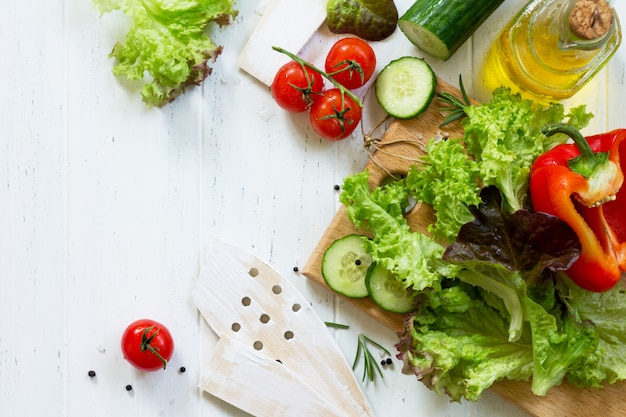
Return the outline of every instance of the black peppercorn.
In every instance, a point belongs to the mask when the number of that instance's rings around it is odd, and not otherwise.
[[[293,269],[294,272],[298,272],[299,270],[300,269],[296,266],[294,266]]]
[[[334,190],[336,191],[340,190],[340,186],[338,185],[334,185]]]
[[[132,389],[132,385],[129,384],[125,386],[125,388],[127,391],[131,391]]]
[[[91,370],[89,371],[88,372],[88,376],[92,378],[96,376],[96,372],[92,370]]]
[[[357,259],[356,258],[355,263],[357,266],[361,265],[362,261],[360,259]]]
[[[392,363],[392,359],[391,358],[387,358],[386,360],[386,364],[389,365],[393,364]]]
[[[186,372],[186,369],[183,365],[181,368],[180,366],[179,372],[182,373]]]

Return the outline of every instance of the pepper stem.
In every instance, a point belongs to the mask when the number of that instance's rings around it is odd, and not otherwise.
[[[573,126],[562,123],[556,123],[542,127],[541,132],[546,136],[551,136],[558,133],[563,133],[572,139],[580,151],[580,155],[568,160],[568,167],[573,171],[588,179],[599,166],[608,163],[609,157],[609,152],[602,152],[594,153],[584,136]]]

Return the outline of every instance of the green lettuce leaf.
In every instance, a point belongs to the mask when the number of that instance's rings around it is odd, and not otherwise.
[[[600,387],[605,383],[611,384],[617,381],[626,379],[626,326],[626,291],[623,286],[618,285],[606,292],[590,292],[582,289],[573,283],[566,277],[562,277],[559,287],[560,293],[565,303],[570,309],[571,314],[576,316],[578,320],[593,323],[598,332],[599,338],[597,350],[586,357],[579,367],[568,374],[569,381],[581,387]]]
[[[422,160],[421,166],[415,165],[411,166],[405,181],[412,195],[416,200],[430,204],[434,209],[437,221],[427,227],[436,239],[450,243],[455,239],[462,225],[473,220],[473,216],[468,206],[480,204],[480,189],[478,184],[479,172],[478,164],[467,157],[462,142],[458,139],[451,139],[439,141],[431,139],[426,147],[426,153]]]
[[[132,19],[132,24],[123,42],[119,42],[114,46],[110,56],[117,60],[112,70],[115,75],[124,76],[131,80],[140,80],[143,85],[141,92],[142,97],[147,106],[163,106],[178,97],[189,85],[198,85],[212,72],[207,60],[215,60],[222,50],[222,46],[217,46],[206,33],[210,23],[216,23],[221,26],[229,24],[237,13],[233,8],[232,0],[93,0],[95,7],[102,13],[120,10]]]
[[[594,354],[598,346],[599,334],[598,330],[590,321],[578,321],[562,309],[561,303],[551,312],[546,311],[543,307],[526,297],[525,305],[531,329],[533,352],[533,375],[531,389],[535,395],[544,396],[553,386],[561,384],[567,373],[577,371],[581,363],[590,355]]]

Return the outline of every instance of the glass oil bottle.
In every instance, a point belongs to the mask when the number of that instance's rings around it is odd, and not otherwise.
[[[488,51],[482,73],[483,81],[490,91],[500,86],[505,86],[527,98],[545,103],[569,98],[583,87],[606,63],[614,55],[621,43],[621,27],[618,17],[606,0],[532,0],[506,25]]]

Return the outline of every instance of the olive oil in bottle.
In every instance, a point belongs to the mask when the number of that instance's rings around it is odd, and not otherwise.
[[[542,102],[556,101],[570,97],[584,86],[604,65],[615,53],[621,42],[621,29],[618,17],[606,0],[532,0],[507,24],[493,43],[489,51],[481,74],[486,87],[492,90],[501,86],[508,87],[526,97]]]

